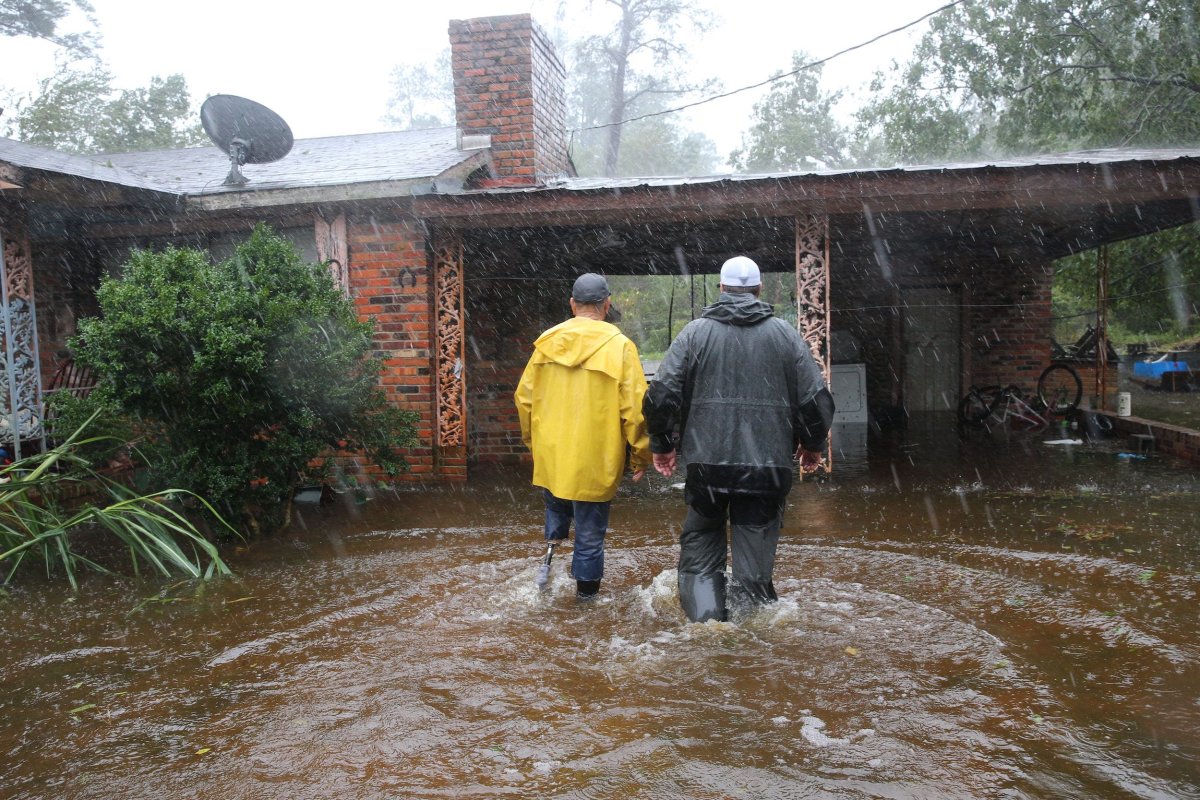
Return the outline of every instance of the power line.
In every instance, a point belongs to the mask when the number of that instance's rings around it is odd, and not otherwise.
[[[851,46],[824,58],[810,62],[793,71],[780,74],[756,83],[666,110],[652,112],[620,121],[573,129],[569,130],[571,134],[617,126],[650,118],[674,113],[722,99],[747,91],[761,87],[786,78],[792,77],[811,68],[825,64],[843,55],[870,45],[880,40],[910,28],[940,13],[968,1],[966,0],[954,0],[910,22],[855,45]]]

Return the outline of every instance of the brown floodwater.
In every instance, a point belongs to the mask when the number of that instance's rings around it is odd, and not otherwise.
[[[780,602],[722,623],[688,624],[679,607],[675,583],[676,537],[684,510],[678,485],[656,476],[622,488],[612,512],[605,578],[599,602],[578,603],[561,552],[545,594],[533,587],[541,546],[541,502],[524,469],[478,474],[470,485],[340,497],[330,507],[305,506],[288,532],[227,552],[238,578],[210,585],[92,577],[75,597],[28,574],[0,603],[0,796],[7,798],[397,798],[419,797],[706,798],[1200,798],[1200,498],[1195,467],[1123,454],[1117,444],[1049,445],[1043,437],[974,433],[962,441],[936,416],[863,454],[860,431],[842,432],[835,476],[797,486],[790,498],[775,578]]]

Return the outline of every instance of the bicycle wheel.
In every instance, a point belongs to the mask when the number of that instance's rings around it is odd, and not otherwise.
[[[1061,416],[1065,416],[1077,408],[1082,397],[1083,388],[1080,376],[1072,367],[1063,363],[1053,363],[1042,372],[1037,385],[1038,397],[1048,413]]]
[[[991,414],[1000,390],[1000,386],[989,386],[981,388],[972,387],[959,403],[958,410],[958,417],[961,422],[974,426],[980,426]]]

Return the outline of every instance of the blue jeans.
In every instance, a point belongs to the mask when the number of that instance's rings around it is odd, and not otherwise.
[[[575,580],[598,581],[604,576],[604,543],[608,522],[611,501],[597,502],[562,500],[544,489],[545,513],[545,537],[547,541],[556,540],[561,541],[566,540],[572,520],[575,524],[575,542],[571,571]]]

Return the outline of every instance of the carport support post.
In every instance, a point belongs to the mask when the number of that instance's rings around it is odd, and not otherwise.
[[[797,216],[795,220],[795,263],[798,330],[808,343],[817,362],[821,366],[827,386],[831,380],[830,345],[829,252],[829,219],[827,215],[810,214]],[[826,473],[832,472],[832,448],[830,439],[827,443]]]
[[[1095,392],[1097,396],[1096,408],[1108,411],[1107,392],[1107,351],[1108,347],[1107,330],[1107,307],[1109,268],[1108,246],[1104,245],[1099,248],[1097,255],[1097,310],[1095,372]]]
[[[21,441],[36,442],[39,448],[44,444],[41,371],[37,332],[32,260],[28,238],[0,226],[0,315],[2,322],[0,329],[0,344],[3,348],[3,361],[0,370],[0,415],[4,416],[4,432],[0,434],[0,445],[11,443],[13,460],[21,459]]]
[[[456,234],[438,236],[434,249],[435,357],[436,384],[435,389],[436,417],[435,470],[444,477],[466,478],[466,408],[463,247],[461,240]]]

